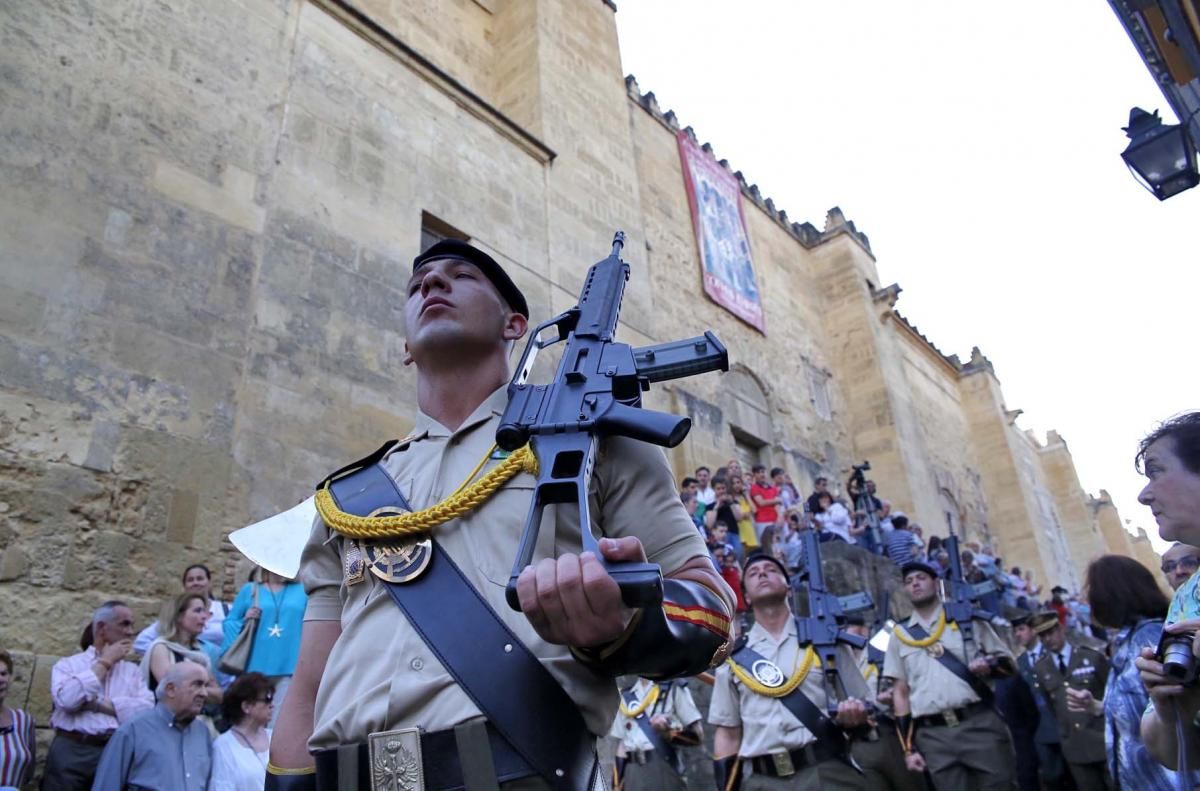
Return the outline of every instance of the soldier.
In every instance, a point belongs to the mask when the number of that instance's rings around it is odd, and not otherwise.
[[[1057,623],[1057,615],[1050,611],[1013,618],[1014,637],[1025,650],[1017,657],[1018,672],[1032,690],[1038,713],[1038,722],[1034,737],[1038,771],[1042,788],[1046,791],[1068,791],[1072,786],[1071,778],[1062,754],[1062,745],[1053,706],[1042,688],[1034,668],[1043,651],[1042,645],[1036,630],[1038,625],[1052,621]]]
[[[781,789],[862,789],[863,777],[850,760],[847,731],[867,725],[866,697],[869,693],[861,676],[852,671],[838,677],[845,687],[845,698],[836,702],[836,714],[831,718],[825,673],[810,643],[800,644],[797,621],[790,608],[790,580],[785,566],[773,556],[760,553],[750,555],[744,564],[743,587],[755,619],[754,626],[736,644],[729,660],[717,669],[708,721],[714,725],[714,769],[718,790],[740,787],[746,791]],[[849,670],[856,667],[849,649],[841,646],[839,665]]]
[[[868,791],[925,791],[927,786],[922,775],[911,772],[906,767],[904,753],[899,741],[892,709],[892,684],[882,676],[884,653],[868,643],[863,649],[852,649],[860,672],[876,696],[877,709],[873,719],[876,726],[867,737],[853,740],[852,753],[855,761],[864,772],[864,788]],[[865,638],[871,637],[862,615],[849,615],[846,620],[846,631]]]
[[[948,622],[938,595],[937,571],[925,562],[913,561],[902,566],[902,578],[915,610],[908,620],[894,629],[885,657],[884,676],[894,679],[893,702],[899,736],[910,771],[930,771],[935,789],[946,791],[974,788],[988,791],[1013,788],[1014,752],[1009,732],[993,707],[994,694],[987,680],[1014,672],[1012,654],[987,621],[972,619],[973,638],[968,646],[959,624]]]
[[[1104,654],[1089,646],[1067,640],[1065,627],[1055,618],[1045,619],[1036,626],[1044,648],[1034,666],[1040,688],[1052,703],[1060,735],[1062,754],[1078,789],[1102,789],[1109,785],[1106,767],[1105,726],[1102,701],[1108,677],[1108,662]]]
[[[309,596],[299,662],[272,741],[267,789],[560,789],[587,789],[602,785],[595,757],[596,738],[608,732],[619,704],[613,677],[624,674],[680,675],[720,661],[727,650],[733,595],[714,570],[704,544],[675,493],[672,472],[661,449],[623,437],[609,437],[599,446],[589,493],[594,524],[582,526],[604,536],[599,547],[605,561],[648,561],[659,564],[664,575],[662,605],[634,609],[623,605],[620,588],[593,553],[582,553],[578,508],[548,507],[532,563],[521,572],[516,587],[521,613],[506,604],[505,590],[536,482],[527,447],[508,455],[494,441],[507,398],[509,350],[527,329],[528,306],[517,286],[491,257],[464,242],[444,239],[416,258],[406,292],[404,362],[415,366],[418,417],[412,434],[325,480],[316,497],[318,513],[299,570]]]
[[[684,765],[677,747],[694,747],[700,745],[703,739],[701,717],[685,681],[656,682],[640,677],[633,685],[621,692],[622,700],[610,734],[618,740],[615,787],[625,791],[654,791],[687,788],[683,777]]]

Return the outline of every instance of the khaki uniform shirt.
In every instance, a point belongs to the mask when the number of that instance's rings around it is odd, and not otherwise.
[[[732,672],[726,663],[717,668],[708,721],[713,725],[743,728],[739,756],[751,757],[800,748],[814,741],[815,737],[778,699],[757,694],[744,685]],[[779,641],[757,622],[747,634],[749,647],[779,667],[787,678],[791,676],[802,656],[794,620],[790,620]],[[838,646],[839,678],[846,688],[848,696],[869,702],[868,692],[849,647]],[[827,711],[824,675],[818,659],[798,688],[822,713]]]
[[[910,689],[911,714],[915,717],[928,716],[950,709],[960,708],[979,701],[979,697],[969,685],[947,668],[925,648],[906,645],[894,633],[887,649],[883,672],[885,676],[905,681]],[[1012,659],[1011,652],[989,623],[976,619],[973,624],[975,654],[969,657],[965,656],[964,643],[961,633],[948,622],[939,641],[945,650],[951,652],[967,665],[982,653],[1002,655]],[[918,623],[931,635],[942,609],[939,605],[927,622],[920,619],[915,612],[905,623],[897,626],[897,631]]]
[[[340,621],[342,632],[331,651],[316,698],[311,750],[363,743],[371,732],[417,726],[436,733],[481,714],[406,620],[382,584],[369,570],[358,584],[345,585],[342,561],[344,538],[328,529],[318,516],[303,554],[300,575],[309,597],[305,620]],[[535,484],[534,476],[521,472],[474,511],[434,528],[433,536],[496,613],[546,667],[578,705],[592,733],[606,734],[618,705],[614,681],[598,676],[574,659],[567,648],[541,641],[524,615],[509,608],[504,596]],[[706,556],[706,545],[679,501],[666,455],[659,448],[624,438],[609,438],[600,449],[590,491],[593,531],[611,537],[637,535],[648,557],[668,574],[692,558]],[[505,389],[498,389],[454,432],[419,414],[411,442],[391,453],[382,464],[417,511],[439,503],[456,490],[493,446],[496,429],[507,400]],[[574,506],[546,507],[533,561],[581,551],[580,527]],[[500,461],[489,460],[481,475]]]
[[[658,699],[645,710],[646,718],[660,715],[668,717],[671,730],[681,730],[702,719],[688,688],[669,681],[668,692],[659,694]],[[653,745],[644,733],[642,727],[633,719],[618,711],[609,735],[620,741],[624,754],[653,750]],[[628,708],[634,708],[643,701],[656,684],[640,677],[634,687],[635,703]],[[664,741],[669,738],[663,734]]]

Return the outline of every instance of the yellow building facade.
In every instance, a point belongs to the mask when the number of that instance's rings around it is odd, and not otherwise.
[[[1089,499],[1057,434],[1042,444],[1017,426],[992,364],[977,348],[966,361],[942,353],[897,308],[901,288],[881,282],[868,238],[837,208],[818,227],[794,221],[742,179],[743,209],[766,321],[765,336],[705,297],[676,136],[681,122],[621,72],[614,7],[600,0],[193,0],[173,3],[121,0],[92,5],[85,16],[30,0],[2,7],[7,134],[0,149],[0,209],[0,598],[10,603],[0,620],[0,645],[25,653],[33,689],[42,689],[50,666],[33,658],[69,653],[92,609],[105,598],[124,597],[148,618],[190,562],[209,561],[229,596],[237,559],[228,532],[295,504],[327,472],[406,432],[415,417],[414,380],[403,364],[402,306],[409,262],[431,235],[460,234],[501,260],[527,295],[535,320],[573,305],[587,267],[607,253],[614,229],[624,229],[632,273],[622,313],[621,340],[638,346],[715,331],[729,348],[732,369],[654,388],[646,404],[690,415],[694,430],[670,455],[679,473],[736,458],[783,466],[805,492],[818,474],[844,483],[851,464],[869,459],[881,494],[935,535],[954,529],[1046,583],[1077,587],[1088,559],[1113,550],[1153,563],[1152,551],[1125,531],[1110,501]]]

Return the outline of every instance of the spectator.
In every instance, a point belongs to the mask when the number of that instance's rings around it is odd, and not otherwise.
[[[1069,592],[1061,586],[1054,586],[1051,591],[1052,597],[1048,607],[1055,612],[1061,624],[1065,626],[1068,621],[1069,611],[1064,600],[1064,596]]]
[[[695,493],[685,490],[680,495],[680,499],[685,508],[685,510],[702,536],[705,535],[705,522],[698,498]]]
[[[699,482],[693,477],[687,476],[682,479],[680,486],[680,494],[688,493],[698,496],[699,488]]]
[[[736,612],[741,615],[747,611],[747,605],[744,598],[744,591],[741,581],[741,572],[738,559],[729,546],[719,550],[719,568],[721,576],[736,595]]]
[[[1009,586],[1008,590],[1013,606],[1023,609],[1031,609],[1028,605],[1028,585],[1019,567],[1013,566],[1009,574]]]
[[[262,673],[275,684],[274,698],[276,705],[271,724],[272,728],[285,699],[299,652],[302,626],[307,600],[303,585],[260,567],[258,571],[259,582],[250,581],[243,586],[235,600],[225,624],[226,649],[230,646],[240,631],[246,617],[259,617],[248,664],[245,670]],[[255,584],[260,585],[257,607],[253,606],[253,591]]]
[[[705,524],[710,530],[718,524],[723,524],[725,528],[725,537],[722,543],[730,543],[741,561],[742,551],[740,537],[738,533],[738,523],[745,515],[729,490],[728,481],[723,477],[717,477],[712,480],[712,486],[715,494],[713,506],[705,512]]]
[[[1173,591],[1177,591],[1200,567],[1200,549],[1177,542],[1170,547],[1162,556],[1162,571]]]
[[[817,477],[814,481],[814,490],[807,499],[807,503],[809,512],[814,514],[818,512],[819,508],[819,498],[821,494],[827,493],[828,480],[824,477]]]
[[[848,511],[841,503],[834,502],[832,495],[827,492],[820,494],[818,500],[818,510],[813,514],[813,518],[820,527],[823,534],[820,540],[840,540],[852,544],[856,543],[856,538],[852,533],[855,528]]]
[[[913,561],[917,556],[918,549],[923,547],[916,535],[911,531],[907,517],[901,514],[894,517],[892,521],[893,529],[887,538],[886,547],[886,555],[898,566],[902,566]]]
[[[805,529],[801,505],[791,507],[787,513],[781,537],[776,543],[776,548],[782,555],[781,560],[791,573],[799,570],[803,561],[803,542],[801,531]]]
[[[938,572],[940,577],[947,578],[951,573],[951,560],[949,552],[943,549],[937,551],[934,557],[934,567]]]
[[[269,746],[272,731],[267,726],[273,715],[274,684],[264,675],[254,672],[248,672],[239,677],[226,691],[222,704],[225,720],[231,724],[229,729],[215,740],[213,747],[213,770],[209,791],[261,791],[264,785]]]
[[[36,739],[33,718],[25,711],[8,707],[4,703],[13,673],[13,662],[9,653],[0,648],[0,787],[19,787],[31,780],[36,762]]]
[[[184,570],[182,578],[183,593],[202,595],[207,602],[210,614],[204,630],[199,637],[207,643],[219,648],[223,640],[222,623],[229,610],[229,604],[212,598],[211,589],[211,572],[204,564],[193,564]],[[159,635],[159,626],[156,620],[140,632],[133,644],[134,653],[144,655],[152,643]]]
[[[914,522],[910,522],[909,529],[915,538],[914,553],[915,558],[921,562],[927,562],[928,558],[925,548],[925,544],[923,536],[923,527]]]
[[[730,478],[731,482],[733,501],[737,505],[742,514],[738,521],[738,528],[737,532],[742,549],[741,560],[759,547],[753,524],[753,508],[745,490],[744,478],[740,476]]]
[[[892,529],[892,519],[893,515],[891,502],[886,500],[882,500],[879,512],[879,523],[881,532],[884,538]]]
[[[210,677],[207,667],[185,660],[172,665],[165,671],[157,692],[158,704],[120,726],[105,749],[96,773],[93,791],[125,791],[129,789],[170,789],[174,791],[205,791],[208,786],[212,762],[212,747],[207,727],[197,719],[205,703]]]
[[[1200,412],[1190,412],[1169,420],[1141,441],[1136,459],[1149,481],[1138,496],[1138,501],[1152,509],[1162,539],[1200,547]],[[1144,648],[1136,663],[1153,702],[1143,717],[1141,734],[1152,756],[1169,767],[1177,766],[1181,746],[1195,760],[1200,754],[1200,729],[1183,725],[1189,744],[1180,746],[1176,740],[1177,719],[1189,725],[1200,712],[1200,698],[1195,687],[1181,687],[1177,680],[1163,675],[1163,668],[1150,649]],[[1192,635],[1200,626],[1200,574],[1194,574],[1175,591],[1165,621],[1165,631],[1177,635]],[[1193,654],[1198,649],[1193,638]]]
[[[1109,675],[1102,706],[1106,721],[1107,767],[1118,788],[1151,791],[1172,791],[1177,788],[1178,776],[1155,761],[1148,753],[1141,739],[1140,726],[1149,698],[1133,661],[1145,647],[1156,651],[1162,632],[1162,622],[1169,604],[1150,572],[1134,559],[1115,555],[1104,555],[1092,562],[1086,572],[1086,588],[1093,615],[1099,624],[1118,631],[1112,646]],[[1080,710],[1098,705],[1089,695],[1070,692]],[[1191,776],[1187,788],[1200,784],[1200,771]]]
[[[791,482],[790,478],[782,468],[775,467],[771,471],[771,477],[774,487],[778,489],[781,509],[784,513],[800,501],[800,495],[798,491]]]
[[[727,526],[723,523],[715,523],[712,527],[706,528],[705,533],[706,545],[713,560],[714,567],[719,570],[720,568],[720,554],[729,544],[727,540],[728,536],[728,531]]]
[[[754,478],[750,491],[750,495],[754,505],[754,526],[757,543],[762,546],[767,547],[767,538],[764,537],[768,530],[772,531],[779,520],[779,514],[778,507],[780,503],[779,489],[767,481],[767,471],[764,465],[759,464],[754,466],[752,470]]]
[[[159,682],[166,674],[170,667],[180,661],[190,661],[200,665],[208,670],[212,681],[209,691],[210,702],[220,702],[221,690],[212,676],[213,664],[209,653],[199,639],[209,615],[208,603],[203,595],[190,593],[184,593],[165,603],[162,609],[159,621],[160,636],[153,641],[149,650],[143,657],[141,665],[144,680],[150,690],[156,692]]]
[[[937,552],[941,551],[943,547],[943,539],[939,536],[933,536],[928,540],[927,551],[927,556],[931,558],[935,556]]]
[[[153,706],[153,698],[136,666],[123,660],[130,653],[135,632],[132,610],[122,601],[112,600],[104,603],[94,612],[92,620],[92,644],[80,653],[58,660],[52,668],[51,695],[53,709],[50,719],[55,735],[48,751],[41,787],[47,791],[85,791],[90,788],[104,748],[115,730],[140,712]]]
[[[1035,585],[1032,578],[1032,570],[1027,569],[1024,573],[1027,589],[1027,594],[1030,600],[1030,608],[1036,610],[1038,601],[1036,597],[1040,594],[1042,589],[1040,585]]]
[[[739,461],[735,459],[730,459],[725,466],[726,476],[731,480],[735,478],[744,478],[744,474]]]
[[[695,471],[695,478],[697,482],[697,496],[700,503],[705,506],[705,511],[715,503],[716,497],[714,487],[710,485],[711,479],[711,472],[707,466],[700,466]]]

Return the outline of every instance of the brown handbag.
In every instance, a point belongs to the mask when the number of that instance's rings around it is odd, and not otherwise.
[[[259,618],[245,618],[242,628],[227,650],[223,653],[218,664],[218,669],[223,673],[231,675],[239,675],[244,673],[249,662]],[[253,606],[258,608],[258,592],[259,586],[256,581],[253,590]]]

